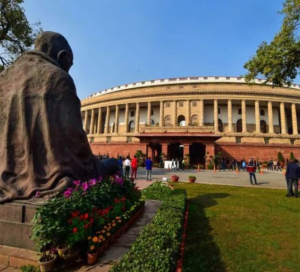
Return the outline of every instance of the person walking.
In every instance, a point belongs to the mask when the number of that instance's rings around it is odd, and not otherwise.
[[[129,178],[130,168],[130,161],[129,156],[127,156],[125,162],[124,160],[125,172],[125,178]]]
[[[177,157],[175,161],[176,165],[176,170],[180,170],[179,169],[180,166],[179,161]]]
[[[149,156],[148,159],[146,161],[146,180],[149,181],[147,180],[151,181],[152,164],[151,158]]]
[[[183,157],[182,164],[182,170],[185,170],[185,159]]]
[[[136,155],[134,155],[134,157],[131,162],[131,179],[134,179],[132,178],[136,179],[137,177],[137,169],[138,163]]]
[[[257,183],[255,171],[256,171],[255,166],[253,160],[250,160],[250,161],[247,167],[246,167],[249,174],[250,179],[250,183],[253,185],[256,184],[254,185],[258,185]]]
[[[121,175],[122,177],[124,175],[123,168],[123,161],[122,156],[119,156],[118,163]]]
[[[298,160],[294,160],[293,163],[289,163],[287,167],[286,176],[288,180],[288,194],[285,196],[289,197],[296,196],[294,197],[298,198],[298,181],[300,178],[300,169],[298,164]],[[293,186],[294,188],[294,193],[293,190]]]

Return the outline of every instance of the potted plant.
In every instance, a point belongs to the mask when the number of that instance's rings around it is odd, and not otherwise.
[[[88,242],[87,259],[87,263],[90,265],[96,264],[98,256],[99,238],[95,235],[88,237]]]
[[[172,182],[178,182],[179,178],[180,177],[176,175],[172,175],[171,178]]]
[[[190,183],[194,183],[196,179],[196,176],[192,175],[188,176],[188,178]]]

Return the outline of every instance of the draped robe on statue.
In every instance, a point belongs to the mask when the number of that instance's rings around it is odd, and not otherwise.
[[[97,177],[106,173],[106,167],[93,156],[86,134],[83,129],[80,108],[80,103],[73,80],[69,74],[59,67],[56,61],[40,51],[29,51],[17,59],[15,63],[0,74],[0,203],[18,199],[27,199],[33,196],[38,190],[48,194],[70,186],[75,179],[86,180]]]

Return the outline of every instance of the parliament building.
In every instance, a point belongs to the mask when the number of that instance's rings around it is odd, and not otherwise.
[[[300,85],[293,84],[289,87],[275,87],[264,84],[263,80],[257,79],[251,84],[247,83],[243,77],[183,77],[146,81],[118,86],[98,92],[81,101],[82,122],[94,154],[99,155],[107,154],[111,157],[134,155],[137,150],[141,150],[156,162],[162,152],[169,159],[183,158],[185,154],[189,154],[192,163],[204,163],[206,156],[210,157],[221,151],[223,157],[238,159],[254,158],[263,161],[276,158],[279,150],[287,160],[292,152],[296,158],[300,158]]]

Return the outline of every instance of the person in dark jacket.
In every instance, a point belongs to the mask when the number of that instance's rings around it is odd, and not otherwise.
[[[296,196],[294,197],[298,198],[298,181],[300,178],[300,169],[298,165],[298,160],[294,160],[294,162],[289,164],[288,163],[287,169],[286,176],[288,180],[288,192],[287,197]],[[293,190],[293,186],[294,188],[294,193]]]
[[[151,158],[149,157],[146,161],[146,178],[148,182],[148,180],[151,181],[152,163]]]
[[[255,171],[256,171],[254,163],[252,159],[250,159],[250,161],[247,167],[246,168],[249,174],[250,179],[250,183],[253,185],[256,184],[254,185],[258,185],[256,178]]]

